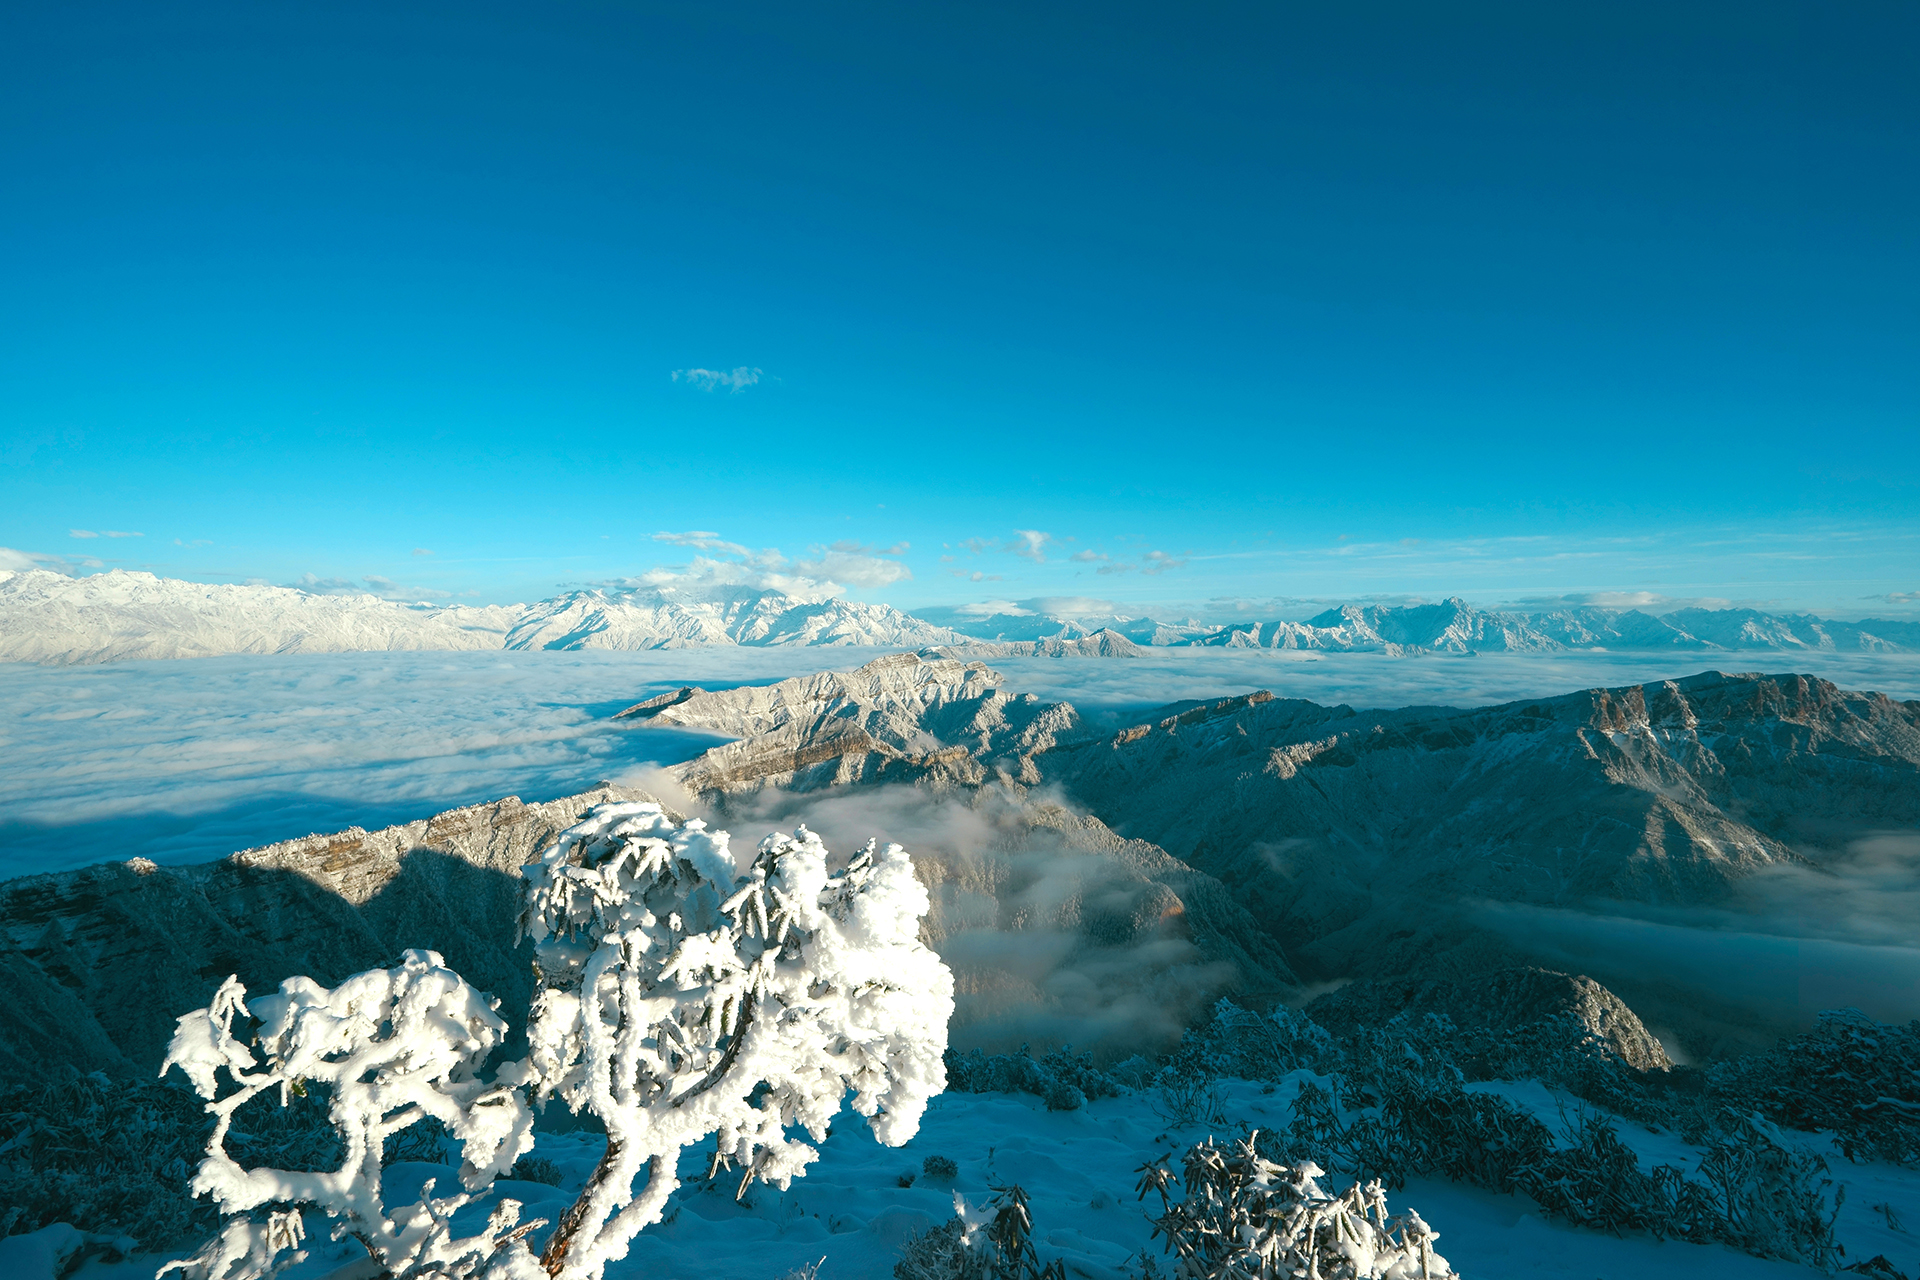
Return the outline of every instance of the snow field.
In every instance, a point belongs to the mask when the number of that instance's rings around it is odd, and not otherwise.
[[[1048,1112],[1039,1099],[1023,1094],[945,1094],[933,1099],[917,1136],[899,1149],[879,1146],[859,1117],[842,1110],[814,1165],[784,1193],[760,1184],[735,1203],[731,1178],[703,1187],[711,1140],[682,1154],[683,1180],[662,1221],[635,1238],[626,1258],[608,1266],[607,1280],[778,1280],[821,1260],[820,1280],[888,1280],[904,1241],[952,1216],[955,1191],[979,1205],[997,1184],[1017,1182],[1030,1193],[1039,1256],[1064,1260],[1069,1275],[1090,1280],[1133,1280],[1143,1253],[1171,1273],[1134,1190],[1139,1164],[1209,1136],[1285,1125],[1301,1080],[1328,1081],[1303,1070],[1272,1086],[1237,1080],[1220,1081],[1223,1125],[1168,1126],[1151,1090],[1095,1101],[1074,1112]],[[1604,1235],[1546,1219],[1529,1199],[1431,1179],[1412,1179],[1405,1190],[1387,1192],[1391,1210],[1416,1209],[1439,1233],[1438,1250],[1466,1280],[1811,1280],[1809,1268],[1755,1258],[1722,1246]],[[1850,1262],[1883,1255],[1911,1276],[1920,1257],[1920,1234],[1890,1224],[1920,1224],[1920,1171],[1843,1162],[1815,1135],[1805,1135],[1849,1188],[1838,1226]],[[538,1133],[535,1153],[562,1169],[561,1187],[503,1179],[455,1220],[461,1234],[476,1230],[499,1195],[524,1202],[523,1219],[558,1219],[601,1156],[603,1138],[579,1133]],[[1618,1133],[1645,1165],[1665,1161],[1693,1172],[1701,1153],[1671,1134],[1656,1134],[1623,1119]],[[1581,1104],[1531,1082],[1469,1085],[1469,1089],[1502,1093],[1555,1128]],[[357,1246],[332,1244],[321,1220],[308,1221],[310,1259],[286,1280],[319,1280],[359,1254]],[[389,1168],[384,1187],[388,1204],[411,1200],[427,1177],[448,1178],[448,1167],[414,1163]],[[30,1263],[33,1237],[16,1237],[0,1255],[4,1280],[53,1280],[47,1263]],[[90,1263],[74,1280],[144,1280],[161,1259],[145,1258],[116,1264]],[[929,1155],[945,1155],[959,1166],[952,1181],[929,1180],[920,1169]],[[1320,1180],[1330,1192],[1345,1187],[1334,1175]]]

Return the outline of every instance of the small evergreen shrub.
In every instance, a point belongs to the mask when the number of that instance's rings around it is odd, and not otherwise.
[[[527,1155],[519,1158],[512,1167],[508,1176],[513,1179],[557,1187],[563,1183],[563,1173],[553,1161],[537,1156]]]
[[[1022,1092],[1041,1098],[1051,1110],[1076,1110],[1090,1099],[1119,1096],[1125,1087],[1117,1078],[1092,1066],[1091,1055],[1075,1055],[1069,1045],[1035,1060],[1025,1044],[1015,1053],[989,1056],[977,1049],[963,1056],[949,1049],[945,1056],[948,1090],[962,1092]]]

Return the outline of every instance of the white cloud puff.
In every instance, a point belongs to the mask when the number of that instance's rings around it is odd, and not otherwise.
[[[772,590],[810,601],[829,599],[848,588],[867,589],[882,587],[913,577],[910,570],[896,559],[888,558],[908,550],[905,542],[876,552],[856,542],[846,541],[811,548],[807,556],[790,558],[775,548],[753,551],[709,531],[654,534],[654,540],[719,553],[715,556],[696,555],[687,565],[659,566],[608,585],[676,592],[695,595],[733,589]]]
[[[686,384],[710,393],[722,387],[727,388],[730,393],[737,394],[761,382],[764,372],[758,367],[740,366],[728,371],[692,368],[674,370],[671,375],[673,382]]]
[[[1046,559],[1044,548],[1054,540],[1049,533],[1035,530],[1014,530],[1014,537],[1005,544],[1002,549],[1037,563],[1044,563]]]

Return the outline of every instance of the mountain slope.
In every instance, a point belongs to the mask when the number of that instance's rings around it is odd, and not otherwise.
[[[1308,980],[1446,978],[1553,960],[1538,944],[1486,921],[1488,903],[1513,911],[1740,912],[1751,877],[1773,869],[1815,873],[1876,833],[1920,828],[1920,704],[1847,691],[1811,676],[1702,675],[1477,709],[1423,708],[1364,713],[1261,693],[1165,707],[1148,722],[1113,734],[1092,734],[1070,705],[1014,696],[989,668],[901,656],[862,668],[858,690],[820,678],[785,682],[782,712],[768,715],[769,689],[685,696],[661,713],[667,722],[741,737],[675,769],[681,783],[720,807],[764,793],[905,782],[936,796],[1001,793],[1023,803],[1059,796],[1122,836],[1145,841],[1225,885]],[[1666,987],[1631,990],[1712,1040],[1764,1032],[1756,1009],[1716,1003],[1696,975],[1679,975]]]

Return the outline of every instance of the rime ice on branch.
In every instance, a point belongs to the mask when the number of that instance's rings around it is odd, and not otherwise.
[[[785,1188],[818,1154],[785,1130],[797,1125],[819,1142],[847,1091],[881,1143],[898,1146],[915,1134],[928,1100],[945,1087],[943,1056],[953,1003],[951,973],[917,936],[930,901],[901,848],[870,843],[837,875],[829,875],[827,851],[812,831],[768,837],[742,872],[724,834],[696,820],[676,827],[655,804],[608,804],[565,833],[542,861],[525,869],[530,886],[523,926],[535,941],[539,987],[529,1020],[529,1081],[541,1098],[556,1094],[574,1111],[591,1110],[608,1128],[608,1151],[577,1203],[562,1217],[541,1262],[559,1280],[595,1280],[640,1229],[657,1220],[677,1184],[676,1155],[687,1146],[717,1134],[715,1171],[730,1167]]]
[[[517,1237],[537,1224],[517,1228],[518,1203],[503,1200],[482,1232],[464,1239],[453,1236],[450,1219],[532,1146],[531,1113],[508,1071],[493,1085],[480,1079],[478,1069],[507,1033],[493,998],[475,990],[431,951],[413,950],[394,969],[362,972],[330,990],[303,976],[285,980],[277,994],[246,1001],[244,985],[230,976],[208,1007],[181,1017],[161,1071],[180,1066],[217,1120],[192,1186],[196,1193],[212,1195],[229,1216],[221,1235],[176,1267],[191,1280],[243,1280],[270,1275],[305,1258],[300,1205],[312,1205],[336,1219],[336,1238],[356,1238],[381,1270],[395,1277],[429,1274],[456,1277],[515,1274],[502,1254],[518,1253],[524,1275],[533,1262]],[[303,1089],[314,1082],[329,1087],[331,1120],[346,1149],[339,1169],[315,1172],[242,1167],[224,1150],[234,1111],[265,1090]],[[439,1198],[430,1179],[415,1204],[389,1211],[380,1194],[384,1139],[425,1118],[437,1119],[462,1145],[461,1190]],[[264,1062],[234,1034],[234,1019],[250,1016],[260,1023],[254,1038]],[[238,1088],[220,1097],[220,1071]]]
[[[431,951],[408,951],[399,967],[358,974],[331,991],[302,976],[249,1003],[236,977],[221,986],[210,1007],[181,1017],[163,1070],[181,1066],[217,1121],[193,1185],[231,1215],[219,1237],[177,1268],[190,1280],[261,1280],[305,1259],[301,1206],[319,1208],[366,1248],[375,1271],[398,1280],[427,1275],[494,1280],[596,1280],[639,1230],[660,1218],[683,1148],[717,1134],[716,1165],[786,1186],[818,1153],[785,1131],[798,1126],[818,1142],[848,1092],[880,1142],[897,1146],[915,1134],[929,1099],[942,1090],[953,977],[917,935],[930,901],[901,848],[870,843],[837,875],[813,832],[768,837],[742,872],[723,833],[671,822],[655,804],[600,805],[528,869],[523,929],[534,938],[538,989],[528,1023],[529,1059],[504,1064],[488,1084],[478,1070],[507,1034],[493,998],[474,990]],[[515,1201],[501,1200],[481,1233],[456,1238],[450,1219],[533,1145],[527,1091],[597,1115],[609,1133],[606,1155],[535,1261]],[[301,1088],[322,1082],[347,1156],[336,1171],[244,1170],[223,1147],[235,1110],[265,1090]],[[384,1139],[431,1116],[463,1144],[462,1191],[438,1199],[429,1180],[416,1204],[389,1211],[379,1194]],[[257,1018],[260,1059],[234,1032],[235,1017]],[[235,1089],[220,1097],[222,1071]]]

